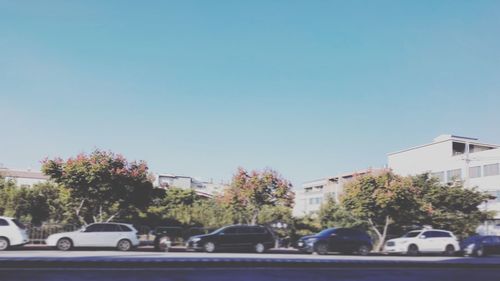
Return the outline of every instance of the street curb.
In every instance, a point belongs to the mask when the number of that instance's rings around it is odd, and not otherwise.
[[[472,263],[447,261],[441,262],[413,261],[384,261],[362,260],[324,260],[288,259],[244,258],[173,258],[169,259],[147,258],[136,259],[128,258],[99,259],[87,258],[0,258],[0,268],[109,268],[198,268],[239,268],[243,267],[274,268],[278,267],[281,268],[454,268],[483,269],[483,268],[500,270],[500,265],[496,263]]]

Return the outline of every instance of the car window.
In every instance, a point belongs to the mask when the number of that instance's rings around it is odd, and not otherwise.
[[[103,225],[101,224],[93,224],[89,226],[85,229],[85,232],[99,232],[103,231]]]
[[[266,229],[263,227],[253,227],[253,232],[259,234],[264,234],[266,233]]]
[[[125,225],[118,225],[121,229],[121,231],[128,232],[134,231],[131,229],[131,228]]]
[[[8,226],[9,225],[8,221],[4,219],[0,219],[0,226]]]
[[[119,232],[123,231],[121,229],[118,225],[114,224],[106,224],[102,225],[102,232]]]
[[[11,220],[21,229],[24,229],[22,230],[26,229],[26,226],[22,223],[16,219]]]
[[[409,232],[404,235],[402,236],[406,238],[411,238],[416,237],[422,232],[420,231],[411,231]]]
[[[229,227],[223,230],[224,235],[225,234],[236,234],[237,232],[237,227]]]
[[[330,229],[326,229],[318,233],[317,236],[319,236],[324,237],[329,236],[333,233],[337,233],[337,230],[339,230],[334,228],[332,229],[331,227]]]

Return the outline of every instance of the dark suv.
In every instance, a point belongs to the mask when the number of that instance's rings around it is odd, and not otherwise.
[[[372,249],[372,244],[370,236],[364,232],[347,228],[328,228],[316,234],[302,237],[297,241],[296,246],[301,252],[311,253],[315,252],[319,254],[326,254],[329,252],[338,252],[346,254],[356,253],[362,255],[367,255]]]
[[[261,253],[274,246],[275,240],[273,233],[267,227],[256,225],[232,225],[223,227],[209,234],[202,235],[198,235],[190,237],[186,244],[187,250],[203,250],[207,252],[213,252],[217,250],[228,250],[233,249],[248,250],[252,250],[258,253]]]

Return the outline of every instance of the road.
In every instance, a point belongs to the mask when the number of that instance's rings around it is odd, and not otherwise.
[[[319,281],[325,280],[362,281],[457,281],[484,280],[498,280],[500,273],[499,269],[440,269],[392,268],[388,269],[366,268],[361,269],[355,268],[336,268],[332,269],[326,268],[278,268],[211,268],[207,269],[185,268],[163,269],[159,268],[147,269],[97,268],[78,268],[74,269],[68,268],[60,269],[0,269],[0,281],[29,281],[33,280],[40,281],[90,281],[114,280],[127,281],[137,280],[164,281],[170,280],[197,281],[265,281],[269,280],[306,281],[310,280]]]
[[[84,281],[118,280],[122,281],[135,280],[171,280],[202,281],[271,280],[304,281],[315,280],[377,281],[450,280],[500,280],[500,257],[476,258],[429,256],[410,257],[402,256],[378,256],[374,255],[365,257],[344,255],[304,255],[292,250],[275,250],[265,254],[243,253],[205,253],[185,252],[181,249],[171,252],[154,252],[150,247],[128,252],[121,252],[110,250],[91,250],[87,249],[63,252],[42,248],[22,248],[14,250],[0,252],[0,281],[47,280]]]

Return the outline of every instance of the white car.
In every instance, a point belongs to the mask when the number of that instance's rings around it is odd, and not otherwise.
[[[16,219],[13,218],[0,216],[0,251],[6,250],[11,246],[23,245],[29,242],[28,234],[25,226],[20,222]]]
[[[137,237],[137,231],[131,224],[113,223],[95,223],[87,226],[78,231],[61,233],[50,235],[46,240],[46,245],[55,247],[60,250],[65,251],[75,247],[114,247],[121,251],[127,251],[139,245],[139,241]]]
[[[419,230],[411,231],[399,238],[388,240],[384,246],[384,252],[389,254],[394,253],[413,255],[417,255],[420,253],[442,253],[446,255],[455,255],[456,252],[460,250],[459,242],[452,232],[443,230],[431,229],[425,229],[423,230]]]

